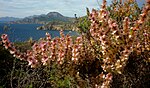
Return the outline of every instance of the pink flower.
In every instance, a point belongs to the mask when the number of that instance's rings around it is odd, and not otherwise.
[[[40,61],[44,64],[42,65],[46,65],[46,64],[48,60],[48,56],[44,55],[46,56],[42,57],[42,61]]]
[[[31,65],[32,69],[33,68],[37,65],[38,61],[34,58],[36,57],[30,56],[29,56],[27,60],[28,61],[28,65]]]
[[[46,38],[49,42],[51,39],[51,37],[49,33],[47,31],[46,34]]]
[[[3,39],[7,39],[8,38],[7,34],[2,34],[1,38]]]
[[[9,50],[10,54],[14,54],[16,51],[16,49],[14,48],[10,48]]]

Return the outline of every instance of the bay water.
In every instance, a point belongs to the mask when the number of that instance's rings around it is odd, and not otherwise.
[[[10,41],[13,42],[21,42],[29,40],[31,38],[34,40],[39,40],[37,39],[43,38],[45,37],[45,33],[47,32],[50,33],[51,37],[53,38],[58,36],[59,38],[60,34],[59,36],[59,31],[57,30],[37,30],[37,27],[42,26],[42,24],[12,24],[0,23],[0,35],[6,33],[4,34],[8,34],[9,38]],[[77,36],[78,34],[77,32],[73,31],[66,30],[65,29],[64,34],[68,34],[72,36]]]

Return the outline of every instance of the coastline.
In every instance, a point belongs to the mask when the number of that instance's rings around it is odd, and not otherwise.
[[[37,27],[37,30],[64,30],[77,31],[79,30],[78,27],[74,26],[76,25],[70,24],[59,24],[53,25],[51,24],[47,24],[42,26]]]

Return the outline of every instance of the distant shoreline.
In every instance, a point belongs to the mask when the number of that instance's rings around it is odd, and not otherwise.
[[[36,28],[38,29],[36,30],[64,30],[77,31],[78,29],[76,26],[72,25],[67,26],[65,25],[44,25]]]

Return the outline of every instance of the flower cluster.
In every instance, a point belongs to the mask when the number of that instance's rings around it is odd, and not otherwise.
[[[3,34],[2,37],[2,41],[5,48],[9,50],[11,54],[14,54],[14,56],[20,59],[22,59],[28,61],[29,65],[31,65],[31,67],[35,67],[39,64],[42,63],[44,65],[50,64],[52,62],[50,61],[55,61],[59,64],[62,64],[64,61],[65,60],[77,62],[80,58],[81,50],[83,44],[82,43],[82,37],[77,37],[74,43],[70,35],[66,35],[66,37],[61,30],[60,33],[60,38],[57,37],[53,39],[51,39],[51,37],[49,33],[46,33],[46,38],[44,39],[42,39],[35,43],[34,44],[32,47],[32,50],[26,50],[28,51],[24,54],[21,53],[16,50],[14,46],[10,43],[6,34]]]
[[[20,60],[26,60],[27,59],[26,54],[27,53],[21,53],[17,50],[15,48],[11,42],[9,40],[7,34],[2,34],[1,39],[2,37],[2,43],[6,50],[7,49],[8,49],[10,53],[11,54],[15,57],[20,58]]]
[[[112,80],[112,75],[113,74],[109,73],[106,75],[102,74],[103,76],[104,81],[105,80],[102,85],[101,88],[107,88]]]
[[[122,19],[124,19],[122,23],[124,24],[118,24],[118,23],[115,19],[111,18],[111,14],[110,13],[106,8],[106,2],[107,1],[103,0],[103,4],[100,11],[94,10],[93,8],[92,12],[89,17],[90,21],[91,21],[90,32],[93,40],[97,42],[98,43],[90,43],[97,47],[100,49],[98,49],[101,53],[96,53],[96,56],[98,56],[102,53],[102,54],[100,58],[102,58],[103,62],[103,63],[102,67],[105,72],[116,72],[120,74],[121,74],[123,69],[126,65],[126,63],[128,59],[131,52],[136,52],[140,54],[140,53],[145,51],[146,50],[150,51],[149,50],[150,45],[149,43],[150,37],[148,36],[149,34],[150,28],[148,27],[143,27],[146,26],[145,22],[147,17],[148,17],[150,5],[149,1],[147,1],[147,3],[145,7],[143,8],[142,12],[137,20],[135,21],[129,22],[131,21],[129,17],[125,17]],[[101,47],[98,47],[99,46]]]
[[[95,88],[109,88],[109,86],[112,81],[112,79],[113,77],[111,73],[105,74],[102,73],[98,76],[96,77],[99,78],[104,82],[100,85],[99,84],[95,84]]]
[[[89,18],[91,22],[90,32],[93,39],[97,41],[98,43],[97,47],[98,46],[100,46],[100,50],[102,54],[101,58],[102,58],[104,63],[102,66],[104,71],[109,72],[114,71],[118,71],[116,72],[121,73],[121,71],[126,64],[126,60],[127,61],[129,56],[132,51],[140,51],[149,50],[149,38],[147,32],[148,34],[149,29],[142,29],[142,27],[138,26],[144,24],[144,22],[148,13],[150,7],[149,3],[144,7],[142,12],[138,20],[132,23],[136,24],[134,26],[130,25],[131,23],[129,17],[124,17],[123,24],[122,28],[118,28],[120,27],[114,19],[110,18],[110,15],[106,8],[106,0],[103,0],[103,2],[102,9],[99,11],[97,11],[93,9],[91,14]],[[145,33],[145,36],[140,36],[140,34],[144,35]],[[145,42],[145,44],[140,44],[143,42]],[[144,46],[142,48],[142,45],[146,45]],[[137,30],[138,29],[140,30]],[[139,40],[140,39],[142,40]],[[144,50],[141,50],[142,49]]]

